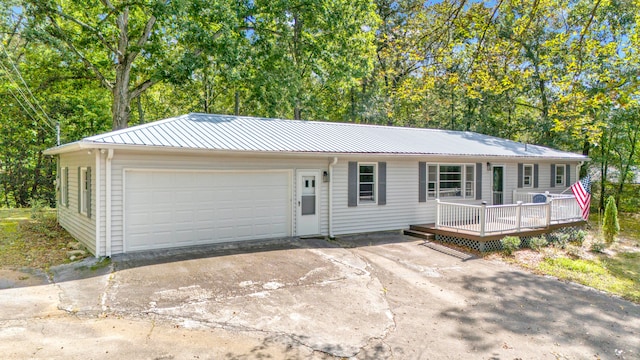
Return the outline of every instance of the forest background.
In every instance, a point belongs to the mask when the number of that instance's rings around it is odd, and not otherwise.
[[[228,114],[464,130],[586,154],[593,160],[582,169],[595,175],[593,208],[603,209],[605,196],[614,195],[621,210],[636,212],[640,204],[640,188],[637,184],[640,119],[640,0],[494,0],[490,1],[336,0],[6,0],[0,3],[0,207],[24,207],[40,201],[55,206],[55,159],[41,153],[57,143],[57,131],[62,144],[95,134],[190,112]]]

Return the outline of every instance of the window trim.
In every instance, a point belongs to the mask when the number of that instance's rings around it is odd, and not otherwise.
[[[88,167],[80,167],[80,182],[78,185],[80,189],[79,193],[81,197],[78,199],[80,206],[79,205],[80,214],[88,216],[88,196],[87,191],[90,191],[90,184],[87,184]]]
[[[565,187],[566,173],[566,164],[554,164],[555,168],[555,177],[554,182],[555,186]],[[562,173],[562,177],[560,182],[558,182],[558,170],[561,169]]]
[[[426,200],[446,199],[459,200],[476,200],[476,183],[478,175],[476,169],[476,163],[426,163],[426,180],[425,184],[426,188]],[[441,167],[444,166],[456,166],[460,167],[460,182],[461,186],[460,191],[461,195],[459,196],[440,197],[440,181]],[[473,180],[471,183],[472,193],[467,197],[467,168],[471,168],[473,172]],[[430,172],[429,171],[431,167],[435,167],[435,182],[429,179]],[[435,183],[435,193],[429,193],[429,183]]]
[[[357,162],[357,195],[358,205],[377,204],[378,202],[378,195],[377,191],[378,181],[377,177],[378,175],[378,162]],[[371,174],[373,178],[372,185],[372,200],[362,199],[360,186],[361,184],[360,178],[361,178],[361,166],[373,166],[373,173]]]
[[[534,181],[535,183],[534,176],[535,176],[534,171],[534,165],[532,164],[523,164],[522,177],[522,188],[534,188]],[[527,179],[526,171],[528,167],[530,169],[529,184],[526,183],[526,177]]]

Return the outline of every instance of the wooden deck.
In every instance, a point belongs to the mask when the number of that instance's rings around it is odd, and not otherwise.
[[[551,224],[547,227],[543,227],[528,229],[523,229],[519,231],[507,231],[499,233],[493,233],[489,235],[481,236],[479,234],[479,224],[470,224],[465,226],[465,229],[448,228],[442,226],[438,229],[433,223],[429,224],[422,224],[410,225],[410,230],[423,233],[463,238],[481,242],[485,242],[489,241],[498,240],[506,236],[514,236],[525,237],[536,236],[551,232],[554,230],[566,227],[582,226],[586,224],[586,222],[581,220],[579,221],[574,221],[561,223]]]

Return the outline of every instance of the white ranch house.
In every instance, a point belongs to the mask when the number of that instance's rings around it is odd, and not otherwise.
[[[567,188],[576,180],[580,165],[588,158],[581,155],[469,132],[203,114],[189,114],[86,138],[47,150],[45,154],[58,156],[58,217],[60,224],[97,256],[107,256],[136,251],[260,239],[319,235],[325,236],[404,229],[417,224],[432,224],[432,228],[478,238],[574,224],[581,220],[579,209]],[[547,193],[534,204],[533,195]]]

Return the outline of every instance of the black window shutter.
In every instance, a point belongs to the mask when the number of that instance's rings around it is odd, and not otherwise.
[[[65,201],[64,206],[68,207],[69,205],[69,168],[67,167],[64,168],[65,176],[65,180],[64,184],[61,185],[65,187]]]
[[[550,167],[550,187],[555,187],[555,183],[556,171],[555,164],[551,164]]]
[[[78,186],[77,197],[78,213],[82,212],[81,211],[81,194],[83,187],[82,183],[81,182],[81,167],[78,167],[77,178],[78,179],[77,186]]]
[[[379,162],[378,165],[378,205],[385,205],[386,203],[386,162]]]
[[[518,188],[522,188],[523,186],[523,165],[522,163],[518,163],[517,178],[518,176],[517,182],[517,186]]]
[[[475,181],[476,189],[476,200],[481,200],[482,198],[482,163],[476,163],[476,172],[475,177],[476,177]]]
[[[352,207],[357,205],[358,194],[357,183],[358,183],[357,179],[358,175],[357,162],[350,161],[348,164],[348,206]]]
[[[427,185],[426,176],[427,178],[426,169],[426,163],[424,162],[419,162],[419,172],[418,176],[419,184],[419,189],[418,193],[419,197],[418,201],[421,202],[426,202],[426,196],[427,188],[426,190]]]
[[[566,166],[565,175],[565,186],[568,187],[571,185],[571,178],[570,173],[571,175],[571,167],[568,163]]]
[[[539,181],[538,177],[539,173],[539,166],[538,164],[534,164],[533,166],[534,178],[534,188],[538,188],[539,186]]]
[[[91,167],[88,167],[87,170],[86,178],[87,186],[86,203],[87,211],[87,217],[91,218],[92,214],[91,213],[91,207],[92,201],[91,197],[92,189],[91,183],[92,185],[91,178]]]

